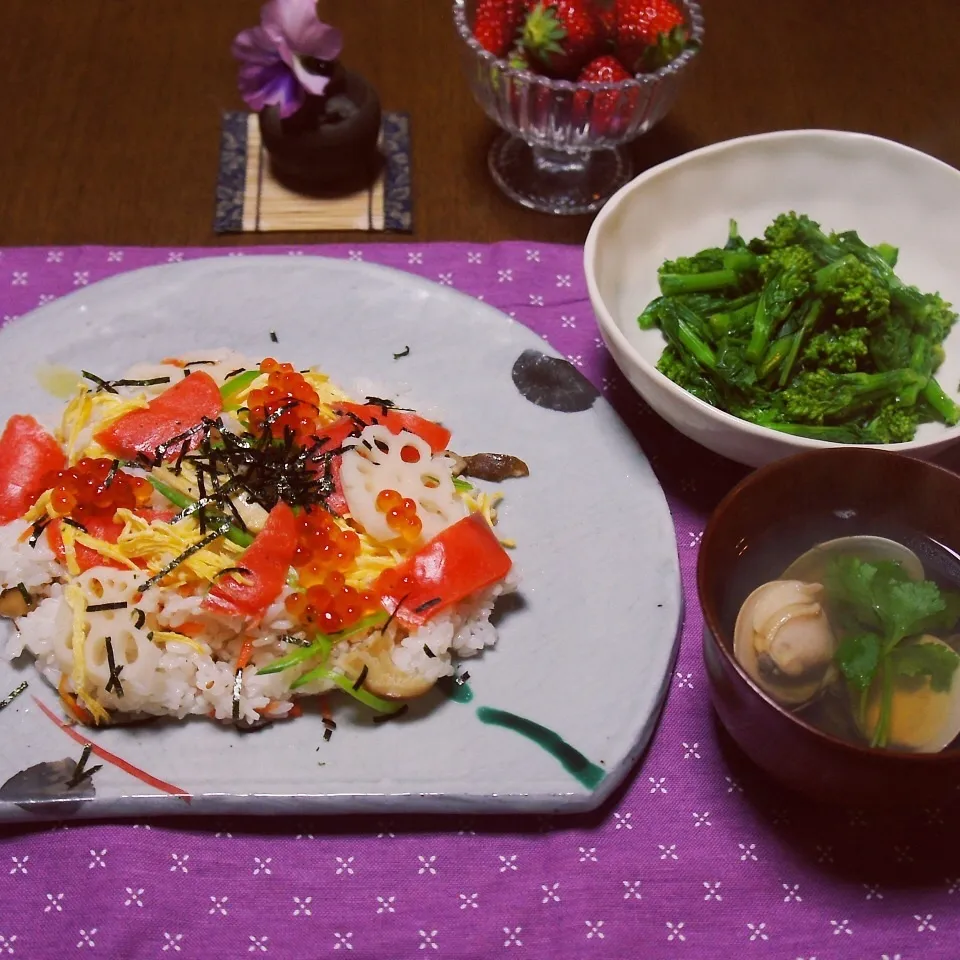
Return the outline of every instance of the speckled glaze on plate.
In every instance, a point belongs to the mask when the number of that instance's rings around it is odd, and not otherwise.
[[[370,265],[317,258],[251,257],[205,260],[140,270],[95,285],[13,322],[0,331],[0,355],[18,360],[6,369],[0,392],[0,424],[14,412],[53,412],[59,404],[38,385],[37,369],[50,363],[115,376],[133,362],[224,345],[253,358],[271,355],[298,365],[317,364],[353,394],[387,397],[447,423],[459,451],[505,451],[525,459],[532,475],[505,483],[499,530],[519,543],[513,555],[521,580],[517,600],[501,613],[499,646],[467,662],[472,700],[433,691],[400,720],[378,726],[344,698],[333,701],[339,729],[328,743],[318,713],[246,734],[199,720],[103,730],[61,729],[33,698],[61,717],[57,694],[38,677],[28,659],[0,665],[0,698],[26,679],[30,688],[0,714],[0,818],[113,817],[182,813],[459,812],[571,812],[597,807],[622,780],[651,737],[663,700],[676,648],[682,604],[674,529],[664,496],[634,435],[581,375],[532,332],[476,300],[400,272]],[[152,784],[135,778],[108,757],[90,780],[61,793],[85,740],[150,774]],[[43,785],[32,804],[23,800],[33,781]],[[174,785],[190,797],[173,796],[163,787]]]

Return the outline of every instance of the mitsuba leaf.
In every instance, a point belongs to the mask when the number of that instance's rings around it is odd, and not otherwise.
[[[890,654],[891,661],[897,673],[903,676],[912,677],[929,676],[932,690],[939,692],[946,692],[950,690],[956,670],[960,662],[960,655],[947,646],[937,643],[917,643],[899,647]]]
[[[851,687],[859,691],[868,690],[875,677],[880,658],[882,643],[880,637],[870,632],[846,637],[840,644],[835,654],[835,661]]]

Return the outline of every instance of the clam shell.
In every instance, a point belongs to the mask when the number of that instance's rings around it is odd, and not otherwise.
[[[938,753],[960,736],[960,669],[954,673],[950,690],[942,692],[933,691],[927,677],[910,678],[898,677],[895,681],[888,748],[924,753]],[[865,724],[860,730],[869,740],[879,716],[880,708],[880,685],[875,682],[868,704]],[[926,643],[948,646],[945,642],[931,635],[902,642],[904,646]]]
[[[835,675],[832,664],[826,665],[822,676],[815,676],[804,682],[780,682],[761,670],[760,660],[755,646],[752,619],[757,605],[764,592],[776,586],[781,581],[771,581],[760,586],[749,595],[740,608],[734,630],[734,654],[736,659],[751,678],[769,697],[782,705],[792,709],[800,708],[810,702],[831,682]]]
[[[838,538],[819,544],[800,556],[782,573],[781,580],[801,580],[807,582],[821,582],[828,562],[835,556],[855,556],[864,562],[891,561],[900,562],[910,580],[919,581],[926,578],[921,560],[913,551],[896,541],[882,537],[861,535]]]

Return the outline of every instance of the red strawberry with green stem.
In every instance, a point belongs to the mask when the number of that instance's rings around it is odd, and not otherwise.
[[[577,91],[575,98],[575,113],[578,123],[589,121],[592,130],[601,135],[609,135],[615,133],[621,121],[626,122],[637,102],[637,90],[632,89],[620,91]],[[577,79],[579,83],[616,83],[631,79],[632,75],[615,56],[607,54],[594,59],[582,70]]]
[[[676,58],[686,47],[689,37],[683,12],[672,0],[616,0],[616,51],[621,61],[633,72],[658,68]]]
[[[574,79],[581,68],[602,51],[604,31],[595,9],[593,0],[528,0],[526,17],[520,41],[535,63],[549,75],[564,78]]]
[[[477,8],[474,25],[474,35],[478,42],[488,51],[499,57],[504,56],[513,45],[523,21],[527,0],[480,0]]]

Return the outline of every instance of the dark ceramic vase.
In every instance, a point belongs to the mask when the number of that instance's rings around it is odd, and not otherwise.
[[[381,124],[381,106],[376,90],[360,76],[335,65],[331,70],[330,82],[323,96],[308,95],[304,105],[290,117],[282,118],[274,105],[259,113],[259,124],[263,144],[270,157],[272,171],[279,182],[297,191],[327,193],[350,192],[368,186],[377,176],[381,163],[378,146]]]

